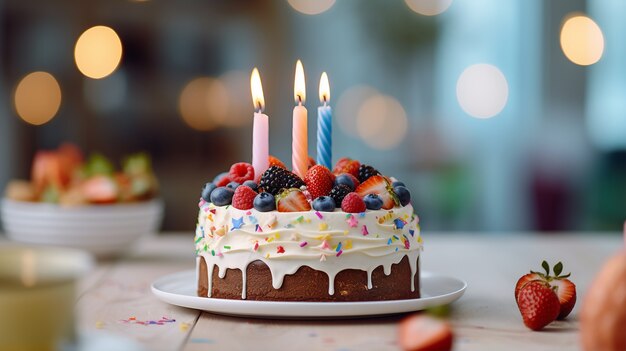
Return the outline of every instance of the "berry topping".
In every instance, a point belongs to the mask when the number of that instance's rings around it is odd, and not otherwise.
[[[210,195],[213,190],[217,187],[214,183],[209,183],[206,183],[201,192],[201,197],[204,201],[209,202],[210,202]]]
[[[337,185],[341,184],[346,185],[352,189],[353,192],[360,183],[356,177],[349,173],[343,173],[339,175],[338,174],[335,180],[335,185]]]
[[[273,166],[264,172],[260,180],[259,187],[265,191],[270,193],[276,196],[278,194],[284,189],[299,188],[305,185],[301,178],[286,169],[277,166]]]
[[[258,184],[255,182],[251,180],[247,180],[249,181],[245,181],[242,185],[248,186],[249,187],[256,192],[257,190],[258,192]]]
[[[558,297],[548,283],[541,281],[531,281],[521,288],[517,296],[517,303],[523,319],[524,324],[529,328],[533,330],[540,330],[558,317],[560,309],[560,305]]]
[[[237,182],[233,181],[229,182],[226,186],[234,190],[236,190],[241,184]]]
[[[229,172],[229,176],[231,180],[241,184],[248,180],[254,180],[254,169],[252,165],[244,162],[240,162],[232,165]]]
[[[211,202],[217,206],[223,206],[230,205],[234,194],[234,190],[228,187],[221,186],[223,187],[219,187],[212,191],[211,196]]]
[[[341,158],[336,164],[334,170],[333,168],[333,173],[337,175],[344,173],[348,173],[353,175],[353,176],[357,177],[359,173],[360,162],[349,158]]]
[[[90,202],[103,204],[117,202],[118,186],[112,178],[104,175],[97,175],[85,181],[82,185],[83,196]]]
[[[564,319],[572,310],[576,302],[577,297],[575,284],[568,279],[571,275],[570,273],[562,275],[563,267],[562,263],[558,262],[553,268],[554,275],[550,275],[550,266],[546,261],[542,261],[542,267],[546,273],[533,271],[521,277],[518,281],[515,288],[515,296],[517,297],[521,289],[530,282],[537,281],[543,282],[549,285],[557,295],[560,305],[560,311],[557,319]]]
[[[269,157],[269,167],[276,166],[281,167],[279,168],[287,169],[284,163],[279,159],[271,155]]]
[[[405,183],[401,182],[403,181],[397,181],[397,180],[392,182],[392,185],[394,188],[398,186],[402,186],[406,187]]]
[[[419,351],[435,350],[442,351],[448,351],[452,349],[453,341],[453,334],[450,325],[443,320],[423,314],[414,314],[402,320],[399,326],[399,345],[402,350]]]
[[[346,195],[342,201],[341,206],[342,211],[349,213],[360,213],[366,211],[366,206],[362,198],[355,192],[351,192]]]
[[[334,211],[336,206],[335,202],[332,197],[328,196],[321,196],[317,198],[312,202],[312,206],[314,210],[324,212],[332,212]]]
[[[307,169],[309,169],[316,165],[317,164],[315,160],[315,159],[310,156],[308,156],[308,164]]]
[[[304,181],[310,194],[312,198],[316,198],[321,196],[325,196],[329,194],[333,187],[333,183],[332,174],[329,169],[321,165],[315,165],[308,170],[306,175]]]
[[[411,200],[411,195],[409,190],[404,186],[395,186],[394,188],[394,192],[395,192],[401,205],[405,206],[409,204]]]
[[[399,203],[397,197],[387,179],[380,175],[374,175],[369,178],[364,182],[357,187],[356,191],[362,198],[369,194],[376,194],[383,200],[383,204],[382,208],[386,209],[390,209]]]
[[[335,202],[336,206],[341,206],[341,204],[345,196],[353,190],[348,187],[348,186],[340,184],[341,185],[336,185],[331,191],[329,195]]]
[[[275,198],[272,194],[265,192],[261,192],[254,198],[253,205],[255,209],[261,212],[268,212],[272,211],[276,209],[276,203]]]
[[[311,207],[306,197],[303,192],[298,189],[293,188],[283,190],[276,198],[277,210],[280,212],[294,212],[307,211],[311,209]]]
[[[213,183],[218,187],[225,186],[230,182],[232,181],[230,177],[228,172],[224,172],[219,174],[214,178]]]
[[[378,210],[382,208],[383,204],[383,200],[376,194],[367,194],[363,199],[367,209],[372,210]]]
[[[364,182],[371,177],[376,175],[380,175],[380,172],[371,166],[363,164],[361,164],[358,171],[358,178],[360,182]]]
[[[236,189],[232,198],[232,205],[236,208],[242,210],[247,210],[253,208],[253,203],[255,198],[257,194],[254,190],[247,186],[240,186],[236,188]]]

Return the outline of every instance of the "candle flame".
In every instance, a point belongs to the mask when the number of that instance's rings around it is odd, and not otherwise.
[[[305,82],[304,71],[303,66],[300,60],[298,60],[296,66],[294,86],[294,97],[296,104],[304,104],[306,92],[305,91]]]
[[[254,108],[260,112],[264,110],[265,104],[264,98],[261,81],[258,69],[255,67],[252,72],[251,77],[251,89],[252,97]]]
[[[330,99],[330,91],[328,77],[326,72],[323,72],[321,76],[319,87],[319,94],[320,102],[323,103],[327,103]]]

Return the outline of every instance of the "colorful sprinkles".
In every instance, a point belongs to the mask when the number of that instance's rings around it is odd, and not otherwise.
[[[128,324],[137,324],[146,326],[153,325],[163,325],[167,323],[172,323],[176,322],[176,320],[165,317],[165,316],[158,320],[144,320],[146,321],[138,320],[137,318],[133,316],[126,319],[120,320],[120,322]]]

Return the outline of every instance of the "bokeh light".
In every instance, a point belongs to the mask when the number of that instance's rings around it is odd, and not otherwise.
[[[85,76],[96,79],[104,78],[114,72],[119,64],[122,54],[122,44],[118,35],[113,29],[105,26],[95,26],[85,31],[77,40],[74,53],[77,67]]]
[[[337,101],[335,118],[340,128],[347,136],[358,137],[357,124],[357,115],[364,101],[373,96],[378,94],[377,90],[369,86],[363,85],[358,85],[348,89],[344,92],[341,95]]]
[[[451,4],[453,0],[405,0],[405,2],[410,9],[419,14],[428,16],[432,16],[440,14],[448,9]]]
[[[468,114],[473,117],[480,118],[488,118],[493,117],[502,111],[506,105],[508,98],[508,84],[506,79],[502,72],[495,66],[488,64],[476,64],[466,68],[462,73],[457,81],[456,92],[458,101],[462,109]]]
[[[316,15],[324,12],[331,8],[334,4],[336,0],[288,0],[288,2],[295,10],[304,14],[311,15]]]
[[[220,80],[208,77],[200,77],[189,82],[182,91],[179,100],[179,111],[183,119],[187,125],[194,129],[202,131],[206,131],[214,129],[219,125],[220,121],[225,121],[228,117],[229,95],[227,90]]]
[[[568,18],[564,23],[561,30],[560,39],[561,48],[565,56],[574,63],[580,65],[590,65],[596,63],[601,59],[604,49],[604,39],[602,31],[598,25],[590,18],[582,15],[577,15]]]
[[[230,71],[220,75],[219,80],[227,92],[228,98],[227,113],[221,116],[216,117],[225,117],[216,121],[219,124],[226,127],[241,127],[252,123],[252,114],[253,110],[251,105],[250,90],[250,77],[246,72],[240,71]]]
[[[361,106],[357,115],[357,129],[359,136],[366,144],[375,149],[386,150],[392,149],[401,143],[407,133],[408,122],[405,110],[402,106],[395,98],[377,94],[367,99]]]
[[[51,120],[57,113],[61,103],[61,89],[55,77],[46,72],[38,71],[26,75],[18,84],[15,90],[14,103],[17,114],[26,122],[35,125],[41,125]]]

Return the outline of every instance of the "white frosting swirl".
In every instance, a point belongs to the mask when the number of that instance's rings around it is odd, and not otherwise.
[[[249,263],[259,259],[268,266],[272,274],[273,288],[280,289],[285,275],[293,274],[302,266],[325,272],[329,278],[329,295],[334,295],[334,277],[341,271],[348,269],[365,270],[368,274],[368,288],[372,288],[371,276],[374,269],[382,265],[386,275],[391,274],[391,266],[400,262],[404,256],[408,256],[411,269],[411,291],[414,290],[414,277],[417,270],[417,259],[423,247],[419,229],[419,219],[413,212],[413,207],[409,205],[388,210],[367,211],[359,214],[351,214],[338,210],[331,212],[308,211],[304,212],[260,212],[256,210],[239,210],[229,206],[219,206],[201,201],[195,240],[196,254],[206,260],[208,271],[208,297],[212,289],[212,274],[214,266],[218,266],[220,279],[224,277],[227,269],[241,269],[243,280],[242,299],[246,299],[246,269]]]

